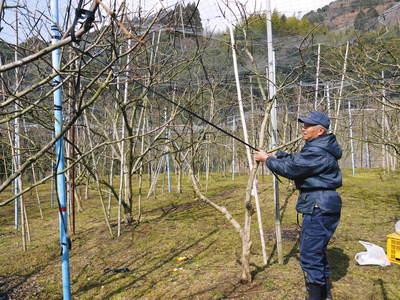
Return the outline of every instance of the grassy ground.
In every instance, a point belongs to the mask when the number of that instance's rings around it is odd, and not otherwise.
[[[240,264],[241,242],[233,228],[217,211],[197,200],[187,182],[182,195],[162,193],[160,188],[157,196],[143,200],[143,214],[141,223],[123,227],[122,237],[110,238],[95,191],[91,192],[89,200],[83,203],[85,210],[78,213],[76,235],[72,236],[72,248],[70,255],[72,295],[76,299],[221,299],[228,298],[251,299],[304,299],[303,276],[298,263],[298,235],[296,229],[296,214],[294,209],[297,193],[288,197],[289,186],[287,180],[281,186],[281,202],[284,249],[284,265],[278,264],[274,243],[274,228],[273,205],[270,176],[266,176],[258,182],[261,193],[263,218],[269,258],[268,266],[263,266],[256,221],[254,217],[252,268],[255,280],[250,284],[240,284]],[[345,171],[344,185],[340,192],[344,202],[341,223],[329,246],[328,255],[333,271],[333,293],[336,299],[400,299],[400,265],[393,264],[389,267],[355,265],[354,254],[365,250],[358,240],[369,241],[386,248],[386,235],[394,232],[394,223],[400,219],[400,174],[383,175],[380,170],[358,170],[355,177]],[[62,299],[61,274],[57,210],[50,208],[50,186],[41,186],[40,191],[45,217],[41,219],[32,194],[27,196],[32,241],[27,252],[21,251],[21,233],[14,234],[12,205],[0,208],[0,292],[7,293],[11,299]],[[228,177],[213,175],[206,194],[217,203],[226,207],[241,224],[243,220],[242,207],[247,176],[237,176],[234,182]],[[130,272],[119,273],[105,272],[105,269],[126,268]],[[113,208],[111,223],[116,234],[116,208]],[[186,257],[182,262],[178,261],[177,257]]]

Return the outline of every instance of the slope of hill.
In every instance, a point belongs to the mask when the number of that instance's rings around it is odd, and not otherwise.
[[[316,11],[312,11],[305,15],[306,18],[315,23],[322,23],[332,30],[339,30],[353,27],[358,30],[364,30],[373,29],[383,25],[392,25],[399,22],[400,8],[399,0],[336,0]]]

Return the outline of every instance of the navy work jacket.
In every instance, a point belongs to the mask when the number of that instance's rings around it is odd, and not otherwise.
[[[296,208],[299,213],[312,213],[314,207],[318,206],[323,213],[340,213],[341,207],[341,199],[339,195],[335,190],[342,186],[342,175],[337,161],[342,157],[342,150],[338,144],[334,134],[325,134],[314,139],[308,140],[300,152],[290,154],[281,151],[277,151],[276,158],[271,157],[267,159],[266,164],[269,169],[278,175],[294,180],[297,188],[301,191],[297,203]]]

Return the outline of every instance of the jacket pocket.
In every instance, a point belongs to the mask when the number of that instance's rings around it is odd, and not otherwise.
[[[315,202],[316,201],[312,201],[309,196],[309,193],[303,193],[305,192],[301,193],[300,194],[297,201],[296,208],[297,212],[302,213],[308,214],[312,213]]]
[[[340,213],[342,204],[341,198],[339,194],[336,191],[332,190],[327,190],[325,191],[319,191],[318,194],[315,199],[317,204],[320,208],[323,213]]]

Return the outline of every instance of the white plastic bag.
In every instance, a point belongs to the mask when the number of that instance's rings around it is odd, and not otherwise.
[[[396,222],[395,227],[395,232],[400,234],[400,220]]]
[[[365,252],[360,252],[355,255],[355,259],[359,265],[378,265],[383,267],[388,266],[390,265],[390,261],[387,257],[383,248],[372,243],[367,242],[363,241],[358,241],[368,250]]]

